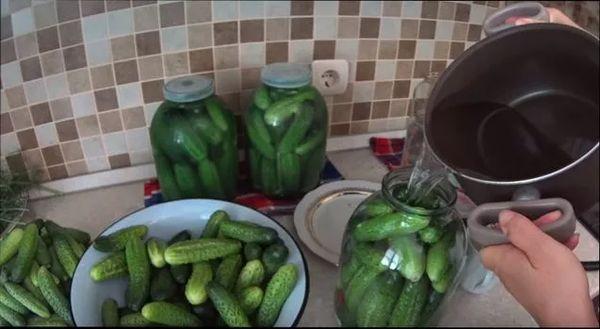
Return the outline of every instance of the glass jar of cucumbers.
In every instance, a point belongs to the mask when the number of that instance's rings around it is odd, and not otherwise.
[[[351,217],[344,234],[340,264],[340,275],[336,288],[335,299],[336,313],[341,326],[419,326],[435,324],[440,312],[436,312],[455,290],[466,259],[467,242],[466,229],[454,210],[456,191],[446,179],[417,192],[407,188],[413,167],[406,167],[390,173],[384,177],[381,191],[375,193],[360,204]]]
[[[234,116],[214,94],[213,80],[198,76],[189,76],[175,79],[167,83],[163,89],[165,100],[154,115],[150,129],[150,135],[157,174],[163,196],[167,201],[185,198],[199,198],[232,199],[235,195],[238,174],[237,134]]]
[[[311,72],[308,66],[300,64],[284,63],[274,63],[263,68],[260,75],[263,85],[255,91],[252,102],[245,118],[246,129],[249,140],[248,156],[253,187],[272,197],[283,197],[300,195],[313,189],[318,185],[321,172],[325,163],[325,154],[328,117],[325,102],[317,90],[311,86]]]

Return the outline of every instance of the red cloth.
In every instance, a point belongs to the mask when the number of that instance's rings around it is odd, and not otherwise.
[[[382,163],[387,166],[390,171],[395,169],[399,167],[401,163],[402,156],[404,144],[404,138],[392,138],[370,137],[370,146],[373,153],[378,159]]]

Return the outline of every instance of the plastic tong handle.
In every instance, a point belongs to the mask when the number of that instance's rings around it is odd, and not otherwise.
[[[507,24],[506,20],[511,17],[522,17],[529,18],[545,22],[549,22],[549,14],[542,4],[535,2],[521,2],[506,7],[495,12],[487,18],[484,22],[483,28],[486,35],[491,35],[508,29],[514,26],[514,24]]]

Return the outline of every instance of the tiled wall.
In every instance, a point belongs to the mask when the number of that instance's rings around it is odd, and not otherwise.
[[[188,74],[203,74],[215,79],[216,91],[236,113],[243,113],[252,91],[259,83],[260,68],[268,63],[285,61],[307,63],[315,59],[343,58],[350,62],[352,80],[345,94],[327,98],[330,115],[330,136],[347,135],[404,128],[409,97],[412,89],[429,70],[441,70],[467,47],[480,39],[483,18],[502,3],[497,1],[451,2],[425,1],[214,1],[70,0],[0,0],[2,5],[1,38],[1,165],[13,171],[39,172],[41,180],[52,180],[94,172],[152,162],[148,132],[152,116],[162,99],[162,87],[165,80]]]

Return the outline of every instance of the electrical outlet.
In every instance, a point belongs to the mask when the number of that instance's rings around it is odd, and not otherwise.
[[[347,60],[337,59],[332,60],[317,60],[312,62],[312,70],[313,86],[317,88],[322,95],[335,95],[344,93],[348,84],[349,68]]]

